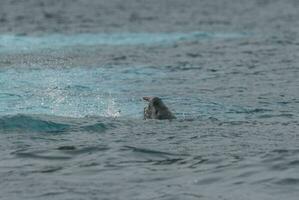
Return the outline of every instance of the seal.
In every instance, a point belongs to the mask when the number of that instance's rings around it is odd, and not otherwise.
[[[144,119],[156,119],[160,120],[171,119],[176,119],[176,117],[174,115],[163,102],[159,97],[147,96],[142,99],[150,103],[144,109]]]

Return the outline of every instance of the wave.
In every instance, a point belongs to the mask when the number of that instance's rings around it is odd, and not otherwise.
[[[75,131],[96,132],[103,132],[110,128],[114,127],[113,123],[109,122],[109,118],[94,117],[74,118],[56,116],[48,115],[32,115],[19,114],[15,115],[10,115],[0,116],[0,133],[19,132],[33,132],[56,133],[66,133],[70,131]]]

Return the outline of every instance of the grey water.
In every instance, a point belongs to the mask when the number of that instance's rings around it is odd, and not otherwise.
[[[296,200],[299,194],[299,31],[299,5],[297,1],[236,1],[232,0],[198,1],[194,0],[174,1],[95,1],[91,0],[61,1],[18,1],[9,0],[1,2],[0,11],[0,200],[39,199],[168,199],[281,199]],[[176,116],[176,120],[143,120],[143,108],[146,104],[141,97],[149,95],[160,96]]]

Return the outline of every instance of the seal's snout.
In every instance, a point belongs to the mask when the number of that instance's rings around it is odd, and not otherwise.
[[[143,100],[150,102],[153,97],[147,96],[146,96],[142,98],[144,99]]]
[[[175,119],[175,116],[170,112],[168,108],[159,97],[147,96],[146,96],[142,99],[148,102],[148,107],[147,105],[144,109],[144,119],[161,119],[159,120],[166,119]]]
[[[148,101],[149,101],[149,97],[146,96],[141,98],[143,98],[143,100]]]

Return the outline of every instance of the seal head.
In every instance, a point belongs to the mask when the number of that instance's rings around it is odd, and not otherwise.
[[[174,119],[176,118],[168,108],[159,97],[151,97],[147,96],[142,99],[150,103],[144,109],[144,119],[157,119],[161,120],[168,119]]]

